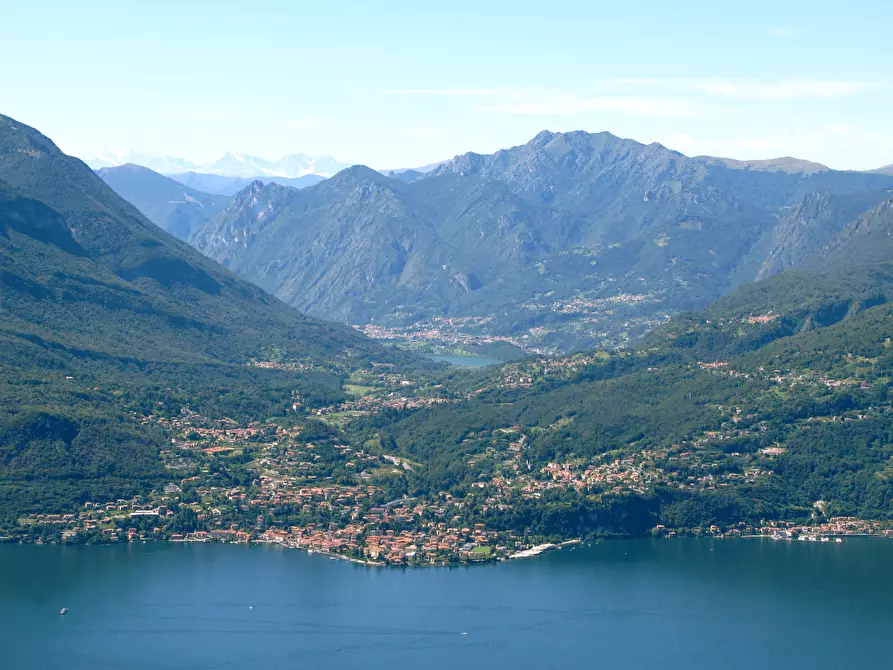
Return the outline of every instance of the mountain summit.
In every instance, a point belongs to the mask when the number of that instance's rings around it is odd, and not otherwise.
[[[191,239],[196,247],[300,309],[314,315],[356,323],[412,325],[440,315],[485,319],[490,334],[522,339],[529,346],[573,347],[623,344],[676,311],[701,307],[739,284],[795,266],[817,252],[857,214],[884,200],[893,180],[886,176],[834,171],[786,159],[758,165],[689,157],[656,143],[644,144],[607,133],[542,131],[527,143],[488,155],[471,153],[458,156],[427,173],[388,177],[358,165],[301,192],[267,190],[263,204],[237,197],[230,208],[197,230]],[[822,197],[837,204],[821,208]]]

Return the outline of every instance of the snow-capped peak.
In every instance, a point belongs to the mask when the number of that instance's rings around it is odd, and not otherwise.
[[[186,160],[175,158],[152,152],[141,152],[127,148],[118,148],[116,149],[108,149],[83,155],[82,159],[93,169],[98,169],[106,167],[112,167],[129,163],[140,165],[161,173],[178,173],[196,170],[196,165]]]
[[[191,171],[229,177],[252,178],[276,177],[295,178],[313,174],[329,177],[350,165],[340,162],[330,156],[313,157],[302,153],[291,154],[273,162],[259,157],[227,151],[217,160],[207,163],[196,163],[155,153],[135,151],[131,149],[113,149],[83,155],[83,159],[94,169],[109,167],[131,163],[144,166],[164,174],[176,174]]]

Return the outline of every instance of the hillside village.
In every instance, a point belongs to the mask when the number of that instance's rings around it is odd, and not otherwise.
[[[768,430],[756,412],[744,406],[715,407],[720,427],[662,447],[616,449],[588,459],[578,457],[538,463],[530,454],[531,435],[517,424],[468,433],[459,448],[470,447],[466,464],[474,481],[461,496],[444,491],[425,497],[406,495],[405,479],[426,466],[372,441],[359,445],[342,442],[338,428],[385,410],[409,411],[444,403],[459,403],[488,391],[518,389],[549,380],[567,379],[622,354],[596,353],[510,363],[489,379],[494,386],[461,391],[395,372],[387,365],[352,374],[346,387],[356,399],[306,412],[295,402],[293,420],[240,423],[231,419],[206,417],[185,407],[175,417],[157,413],[142,419],[163,429],[171,439],[161,455],[169,479],[149,495],[123,500],[86,502],[80,512],[63,514],[38,513],[21,518],[14,540],[48,542],[116,542],[139,541],[270,543],[372,564],[403,565],[435,565],[505,559],[535,547],[569,538],[512,532],[492,521],[518,507],[554,495],[609,501],[631,496],[647,497],[662,487],[704,492],[772,482],[775,461],[786,449],[771,445],[751,454],[726,448],[726,444]],[[811,525],[775,521],[683,528],[654,524],[653,535],[706,534],[722,537],[759,535],[782,539],[892,534],[891,525],[849,517],[818,520]],[[701,373],[761,380],[769,390],[808,385],[824,389],[871,388],[868,382],[779,369],[738,372],[726,361],[692,363]],[[889,406],[808,419],[804,422],[856,422],[893,411]]]

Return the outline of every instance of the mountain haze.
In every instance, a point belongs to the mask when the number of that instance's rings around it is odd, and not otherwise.
[[[321,156],[315,157],[300,153],[288,155],[273,161],[250,155],[227,152],[217,160],[205,163],[196,163],[155,153],[145,153],[128,150],[118,150],[86,155],[85,162],[92,168],[99,169],[131,164],[143,166],[163,174],[181,174],[191,172],[238,178],[276,177],[288,179],[294,179],[314,175],[328,177],[349,166],[329,156]]]
[[[275,161],[271,161],[253,156],[228,152],[219,159],[202,167],[199,171],[229,177],[272,177],[297,178],[310,175],[331,176],[349,166],[329,156],[313,157],[303,154],[292,154]]]
[[[127,149],[119,149],[86,154],[82,160],[95,170],[129,165],[138,165],[160,173],[182,172],[196,169],[196,164],[183,159],[166,156],[162,154],[141,152]]]
[[[187,240],[192,231],[209,220],[221,210],[228,200],[226,196],[209,194],[185,186],[152,170],[136,165],[128,164],[123,166],[99,169],[97,173],[116,193],[139,209],[149,220],[179,239]]]
[[[233,195],[247,186],[258,178],[257,176],[249,177],[234,177],[194,172],[174,174],[166,175],[171,179],[181,183],[191,188],[208,193],[229,196]],[[291,178],[274,176],[270,177],[263,176],[259,178],[265,183],[271,182],[295,188],[303,188],[314,185],[324,180],[323,176],[311,174],[300,177]]]

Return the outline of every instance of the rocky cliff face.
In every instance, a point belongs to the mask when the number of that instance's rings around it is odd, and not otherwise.
[[[260,181],[254,181],[234,196],[220,214],[208,225],[196,229],[189,242],[214,259],[228,265],[238,249],[247,249],[256,235],[275,219],[295,198],[297,190],[270,182],[266,186]]]
[[[788,212],[781,217],[771,234],[770,249],[755,277],[758,280],[781,272],[797,265],[814,252],[827,244],[845,222],[836,198],[828,192],[823,191],[808,194]]]
[[[858,216],[848,223],[822,251],[814,261],[818,265],[826,262],[839,263],[844,262],[868,265],[876,263],[889,263],[893,255],[893,199],[886,199]]]

